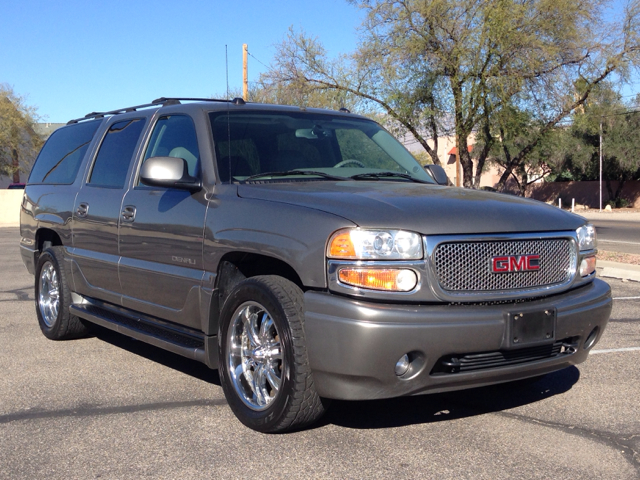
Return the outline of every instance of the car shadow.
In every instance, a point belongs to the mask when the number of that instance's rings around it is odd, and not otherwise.
[[[370,401],[333,401],[330,409],[315,427],[331,424],[354,429],[380,429],[453,420],[507,410],[533,403],[567,392],[579,379],[580,373],[577,367],[570,367],[560,371],[548,374],[535,380],[525,380],[461,391]]]
[[[211,369],[203,363],[184,357],[132,338],[97,325],[91,325],[91,331],[92,335],[100,340],[139,356],[160,364],[164,366],[211,384],[221,386],[217,370]]]
[[[333,425],[356,429],[380,429],[453,420],[512,409],[537,402],[567,392],[576,384],[580,377],[580,371],[575,367],[569,367],[560,371],[548,374],[537,379],[518,381],[461,391],[367,401],[332,401],[328,412],[318,422],[306,428],[314,429],[329,425]],[[101,327],[94,326],[91,333],[97,338],[119,348],[210,384],[221,386],[218,372],[201,363],[164,350]]]

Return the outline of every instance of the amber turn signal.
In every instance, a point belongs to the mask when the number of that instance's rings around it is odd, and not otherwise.
[[[342,268],[339,272],[339,279],[342,283],[353,286],[358,287],[376,290],[408,292],[412,290],[416,287],[418,279],[416,274],[413,270],[407,269],[382,269],[350,268]]]
[[[331,239],[329,250],[329,257],[346,258],[354,258],[356,254],[349,230],[344,231],[340,232]]]
[[[595,272],[596,268],[596,256],[590,256],[583,259],[580,266],[580,273],[581,277],[584,277],[590,275]]]

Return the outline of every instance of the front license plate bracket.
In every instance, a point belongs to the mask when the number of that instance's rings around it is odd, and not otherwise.
[[[548,308],[543,310],[506,312],[508,330],[508,345],[513,348],[532,345],[550,343],[555,340],[556,323],[557,312],[555,308]]]

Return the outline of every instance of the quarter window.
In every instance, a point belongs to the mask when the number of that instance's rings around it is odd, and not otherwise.
[[[31,172],[28,183],[61,184],[72,184],[75,180],[80,166],[91,141],[102,120],[97,120],[70,125],[53,132],[41,151]]]
[[[145,119],[132,119],[114,123],[109,129],[101,145],[92,170],[89,183],[94,185],[123,188],[126,180],[128,170],[137,144],[145,123]]]

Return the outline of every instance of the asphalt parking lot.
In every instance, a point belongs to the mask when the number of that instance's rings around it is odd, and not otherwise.
[[[202,365],[104,330],[91,338],[62,342],[49,341],[40,333],[34,312],[33,281],[19,259],[17,228],[0,228],[0,423],[0,478],[86,479],[91,478],[412,478],[583,478],[636,479],[640,477],[640,283],[608,279],[616,297],[611,321],[601,341],[586,363],[546,376],[534,384],[494,386],[463,392],[368,402],[334,402],[328,414],[314,429],[283,435],[262,435],[247,429],[235,419],[224,399],[216,373]]]

